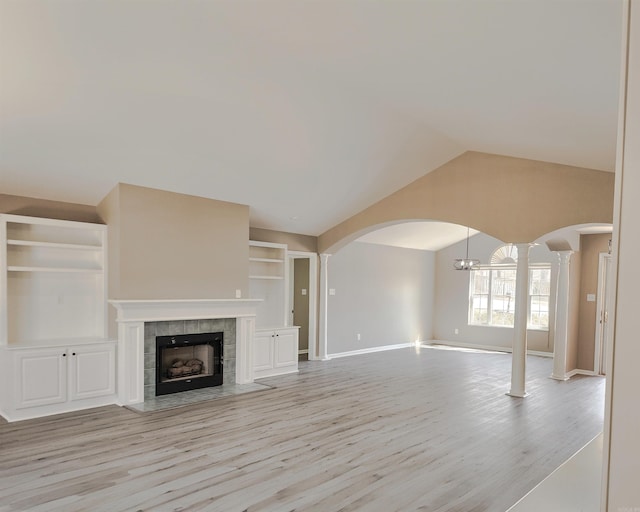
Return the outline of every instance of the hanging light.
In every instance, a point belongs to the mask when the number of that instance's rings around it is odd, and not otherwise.
[[[453,265],[455,270],[464,270],[469,271],[474,269],[480,264],[480,260],[476,259],[469,258],[469,247],[470,229],[468,226],[467,230],[466,251],[466,257],[462,259],[455,259]]]

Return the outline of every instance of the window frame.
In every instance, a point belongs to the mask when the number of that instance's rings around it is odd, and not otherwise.
[[[469,296],[468,317],[467,322],[469,326],[500,328],[513,328],[515,325],[493,324],[493,309],[492,304],[493,300],[494,276],[494,272],[500,270],[517,270],[517,264],[493,264],[491,265],[481,265],[476,269],[470,270],[469,289]],[[528,278],[527,311],[527,330],[549,332],[550,328],[549,321],[550,320],[552,264],[550,263],[535,263],[529,265]],[[533,297],[547,297],[547,327],[532,323],[532,301]],[[532,272],[539,270],[548,270],[549,274],[549,294],[547,295],[538,293],[534,294],[531,293]],[[488,271],[488,282],[487,286],[488,294],[475,294],[474,294],[476,271]],[[474,298],[479,297],[483,297],[486,295],[486,309],[485,311],[486,323],[474,322],[474,315],[476,308],[474,308]],[[516,285],[514,283],[514,298],[515,300]]]

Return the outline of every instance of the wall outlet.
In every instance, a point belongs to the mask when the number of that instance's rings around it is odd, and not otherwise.
[[[357,340],[360,341],[361,339],[361,334],[359,333],[357,333]]]
[[[336,294],[336,290],[334,288],[330,288],[329,291],[329,295],[333,296],[334,295]]]
[[[306,296],[307,294],[307,289],[301,289],[301,294],[302,296]]]
[[[242,297],[242,294],[241,289],[236,289],[235,293],[235,297],[238,299]]]
[[[457,328],[454,329],[454,334],[458,335],[459,333],[459,329]]]

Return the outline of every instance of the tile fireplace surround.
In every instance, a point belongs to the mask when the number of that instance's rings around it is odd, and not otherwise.
[[[247,299],[183,299],[181,300],[112,300],[108,301],[117,309],[118,339],[117,360],[117,389],[119,406],[141,403],[145,400],[145,325],[150,332],[149,327],[160,322],[189,321],[209,321],[219,319],[235,319],[235,340],[224,340],[225,345],[235,344],[235,383],[242,384],[253,382],[252,367],[252,346],[255,330],[256,307],[261,300]],[[228,329],[225,336],[234,330]]]

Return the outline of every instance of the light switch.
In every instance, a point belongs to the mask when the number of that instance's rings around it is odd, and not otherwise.
[[[329,295],[334,295],[336,294],[336,290],[332,288],[330,288],[329,291]]]
[[[587,301],[590,302],[595,302],[596,300],[596,295],[594,294],[587,294]]]
[[[304,296],[308,295],[307,294],[307,289],[301,289],[301,294]]]

